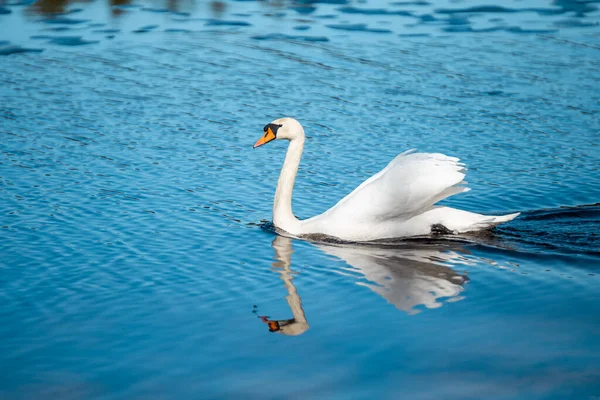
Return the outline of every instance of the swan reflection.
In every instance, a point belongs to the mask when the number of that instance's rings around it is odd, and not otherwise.
[[[411,314],[419,313],[417,306],[423,306],[427,308],[437,308],[442,306],[441,298],[447,301],[457,301],[461,299],[460,295],[464,289],[464,283],[469,280],[467,276],[459,273],[445,264],[449,263],[458,264],[469,264],[473,263],[456,251],[460,248],[445,245],[412,244],[406,246],[382,248],[367,246],[339,246],[317,245],[321,250],[346,262],[350,271],[355,271],[365,276],[367,282],[356,283],[369,288],[383,297],[397,308]]]
[[[456,244],[442,243],[433,244],[417,242],[393,247],[380,247],[360,245],[342,245],[316,244],[315,246],[325,253],[345,262],[347,267],[335,269],[341,273],[349,272],[361,274],[364,278],[356,283],[367,287],[380,295],[397,308],[410,314],[417,314],[420,310],[416,307],[437,308],[447,302],[461,300],[465,284],[470,278],[447,266],[447,264],[473,265],[474,261],[464,256],[465,250]],[[293,273],[291,269],[292,239],[284,236],[277,236],[272,243],[276,261],[272,265],[279,274],[288,293],[287,299],[293,318],[280,320],[272,320],[267,317],[260,317],[268,326],[270,331],[290,335],[299,335],[308,330],[309,326],[302,304],[301,299],[293,282]]]
[[[263,322],[267,323],[271,332],[276,332],[292,336],[300,335],[306,331],[309,327],[302,305],[300,296],[298,294],[295,286],[292,282],[293,278],[293,272],[290,267],[291,265],[291,255],[293,251],[290,238],[278,236],[272,241],[272,246],[275,252],[275,259],[278,260],[271,265],[280,273],[280,277],[283,281],[288,293],[287,300],[293,316],[293,318],[284,320],[269,320],[268,317],[260,317]]]

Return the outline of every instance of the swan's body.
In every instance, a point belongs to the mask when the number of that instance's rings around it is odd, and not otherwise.
[[[514,219],[519,213],[500,216],[488,216],[447,207],[435,206],[437,202],[452,195],[470,190],[461,185],[465,176],[465,169],[458,159],[441,154],[404,152],[391,161],[386,168],[368,179],[326,212],[305,220],[298,220],[293,214],[291,204],[293,187],[304,145],[305,135],[302,127],[295,119],[283,118],[274,121],[265,127],[265,135],[255,144],[255,148],[275,139],[286,139],[290,141],[275,193],[273,212],[273,222],[276,227],[294,235],[322,234],[349,241],[367,241],[425,235],[440,230],[445,233],[461,233],[486,229]]]

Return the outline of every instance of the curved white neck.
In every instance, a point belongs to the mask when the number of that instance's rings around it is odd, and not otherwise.
[[[292,196],[293,188],[304,146],[304,136],[290,141],[285,159],[278,181],[277,187],[274,199],[273,212],[273,222],[275,226],[290,233],[295,233],[299,224],[298,220],[294,215],[292,211]]]

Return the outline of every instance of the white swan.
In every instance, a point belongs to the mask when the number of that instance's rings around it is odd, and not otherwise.
[[[434,153],[418,153],[407,151],[397,156],[382,170],[368,179],[334,206],[320,215],[304,220],[297,220],[292,211],[292,192],[304,145],[305,137],[304,131],[299,122],[291,118],[282,118],[273,121],[264,127],[264,135],[255,143],[254,148],[261,146],[273,140],[285,139],[290,141],[275,193],[273,212],[273,224],[278,228],[296,236],[315,234],[332,236],[347,241],[367,241],[425,235],[435,232],[450,233],[461,233],[486,229],[514,219],[519,213],[500,216],[488,216],[447,207],[435,206],[437,202],[454,194],[469,191],[465,186],[458,186],[466,175],[464,165],[456,158]]]

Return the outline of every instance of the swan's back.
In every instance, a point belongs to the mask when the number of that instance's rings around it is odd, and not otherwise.
[[[325,213],[305,221],[306,230],[317,230],[335,236],[346,236],[349,231],[359,232],[357,236],[379,236],[383,233],[372,232],[378,229],[390,230],[399,222],[406,221],[429,210],[437,202],[451,195],[469,190],[463,186],[458,186],[465,178],[465,167],[457,158],[435,153],[418,153],[407,151],[397,156],[381,171],[367,180]]]

